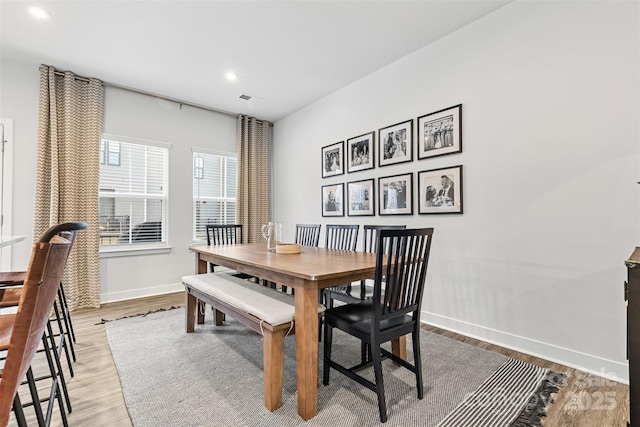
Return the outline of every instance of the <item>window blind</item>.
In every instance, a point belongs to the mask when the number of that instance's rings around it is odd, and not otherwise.
[[[134,245],[166,242],[166,214],[168,203],[168,148],[153,145],[139,144],[108,139],[103,139],[101,146],[101,153],[99,202],[100,212],[100,237],[101,245]]]
[[[193,151],[193,241],[206,241],[206,232],[205,228],[207,224],[231,224],[236,222],[236,196],[237,174],[237,157]]]

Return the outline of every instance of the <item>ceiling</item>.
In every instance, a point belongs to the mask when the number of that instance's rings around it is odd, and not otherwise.
[[[275,121],[369,74],[507,4],[511,1],[460,0],[388,1],[135,1],[42,1],[36,2],[0,0],[0,50],[3,58],[46,64],[84,76],[97,78],[109,83],[227,112],[246,114],[270,121]],[[38,4],[50,13],[49,20],[35,20],[27,11],[28,4]],[[237,81],[227,81],[224,76],[227,71],[237,72]],[[240,99],[241,94],[251,96],[249,100]]]

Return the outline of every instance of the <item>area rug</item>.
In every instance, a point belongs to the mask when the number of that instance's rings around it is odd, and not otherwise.
[[[109,342],[120,379],[126,404],[134,426],[261,426],[268,427],[309,426],[367,426],[380,425],[376,394],[333,370],[329,386],[318,385],[318,415],[305,423],[297,414],[295,354],[295,336],[285,339],[285,365],[282,408],[270,413],[263,404],[262,338],[229,318],[223,326],[216,327],[209,321],[204,325],[196,325],[196,332],[188,335],[184,330],[184,308],[105,323]],[[563,381],[562,375],[426,331],[421,331],[421,338],[424,378],[424,399],[418,401],[413,374],[387,360],[383,366],[388,415],[386,426],[465,427],[538,426],[551,395]],[[359,342],[336,330],[333,351],[338,361],[356,364],[360,356]],[[322,348],[320,344],[319,370],[322,366]]]

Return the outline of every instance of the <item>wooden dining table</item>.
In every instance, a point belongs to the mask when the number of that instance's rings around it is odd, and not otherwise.
[[[331,250],[322,248],[303,247],[300,254],[280,254],[268,251],[265,243],[249,243],[243,244],[189,247],[196,254],[196,274],[207,273],[208,263],[219,265],[295,289],[295,324],[298,413],[305,421],[313,418],[317,413],[318,361],[318,290],[324,288],[372,278],[375,272],[376,254],[364,252]],[[406,341],[402,339],[392,342],[392,349],[394,353],[406,359]]]

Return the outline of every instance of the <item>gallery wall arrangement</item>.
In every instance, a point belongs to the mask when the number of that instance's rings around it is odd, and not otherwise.
[[[454,106],[420,116],[415,120],[417,128],[414,139],[414,119],[379,128],[376,148],[375,130],[322,147],[322,178],[329,178],[366,171],[373,171],[377,151],[378,169],[386,166],[413,162],[415,149],[418,161],[462,152],[462,103]],[[413,215],[414,172],[377,177],[377,187],[373,177],[345,182],[336,183],[322,186],[322,217],[331,217],[352,216],[376,216],[376,203],[379,215]],[[424,170],[417,172],[417,214],[463,214],[463,165],[444,167]]]

